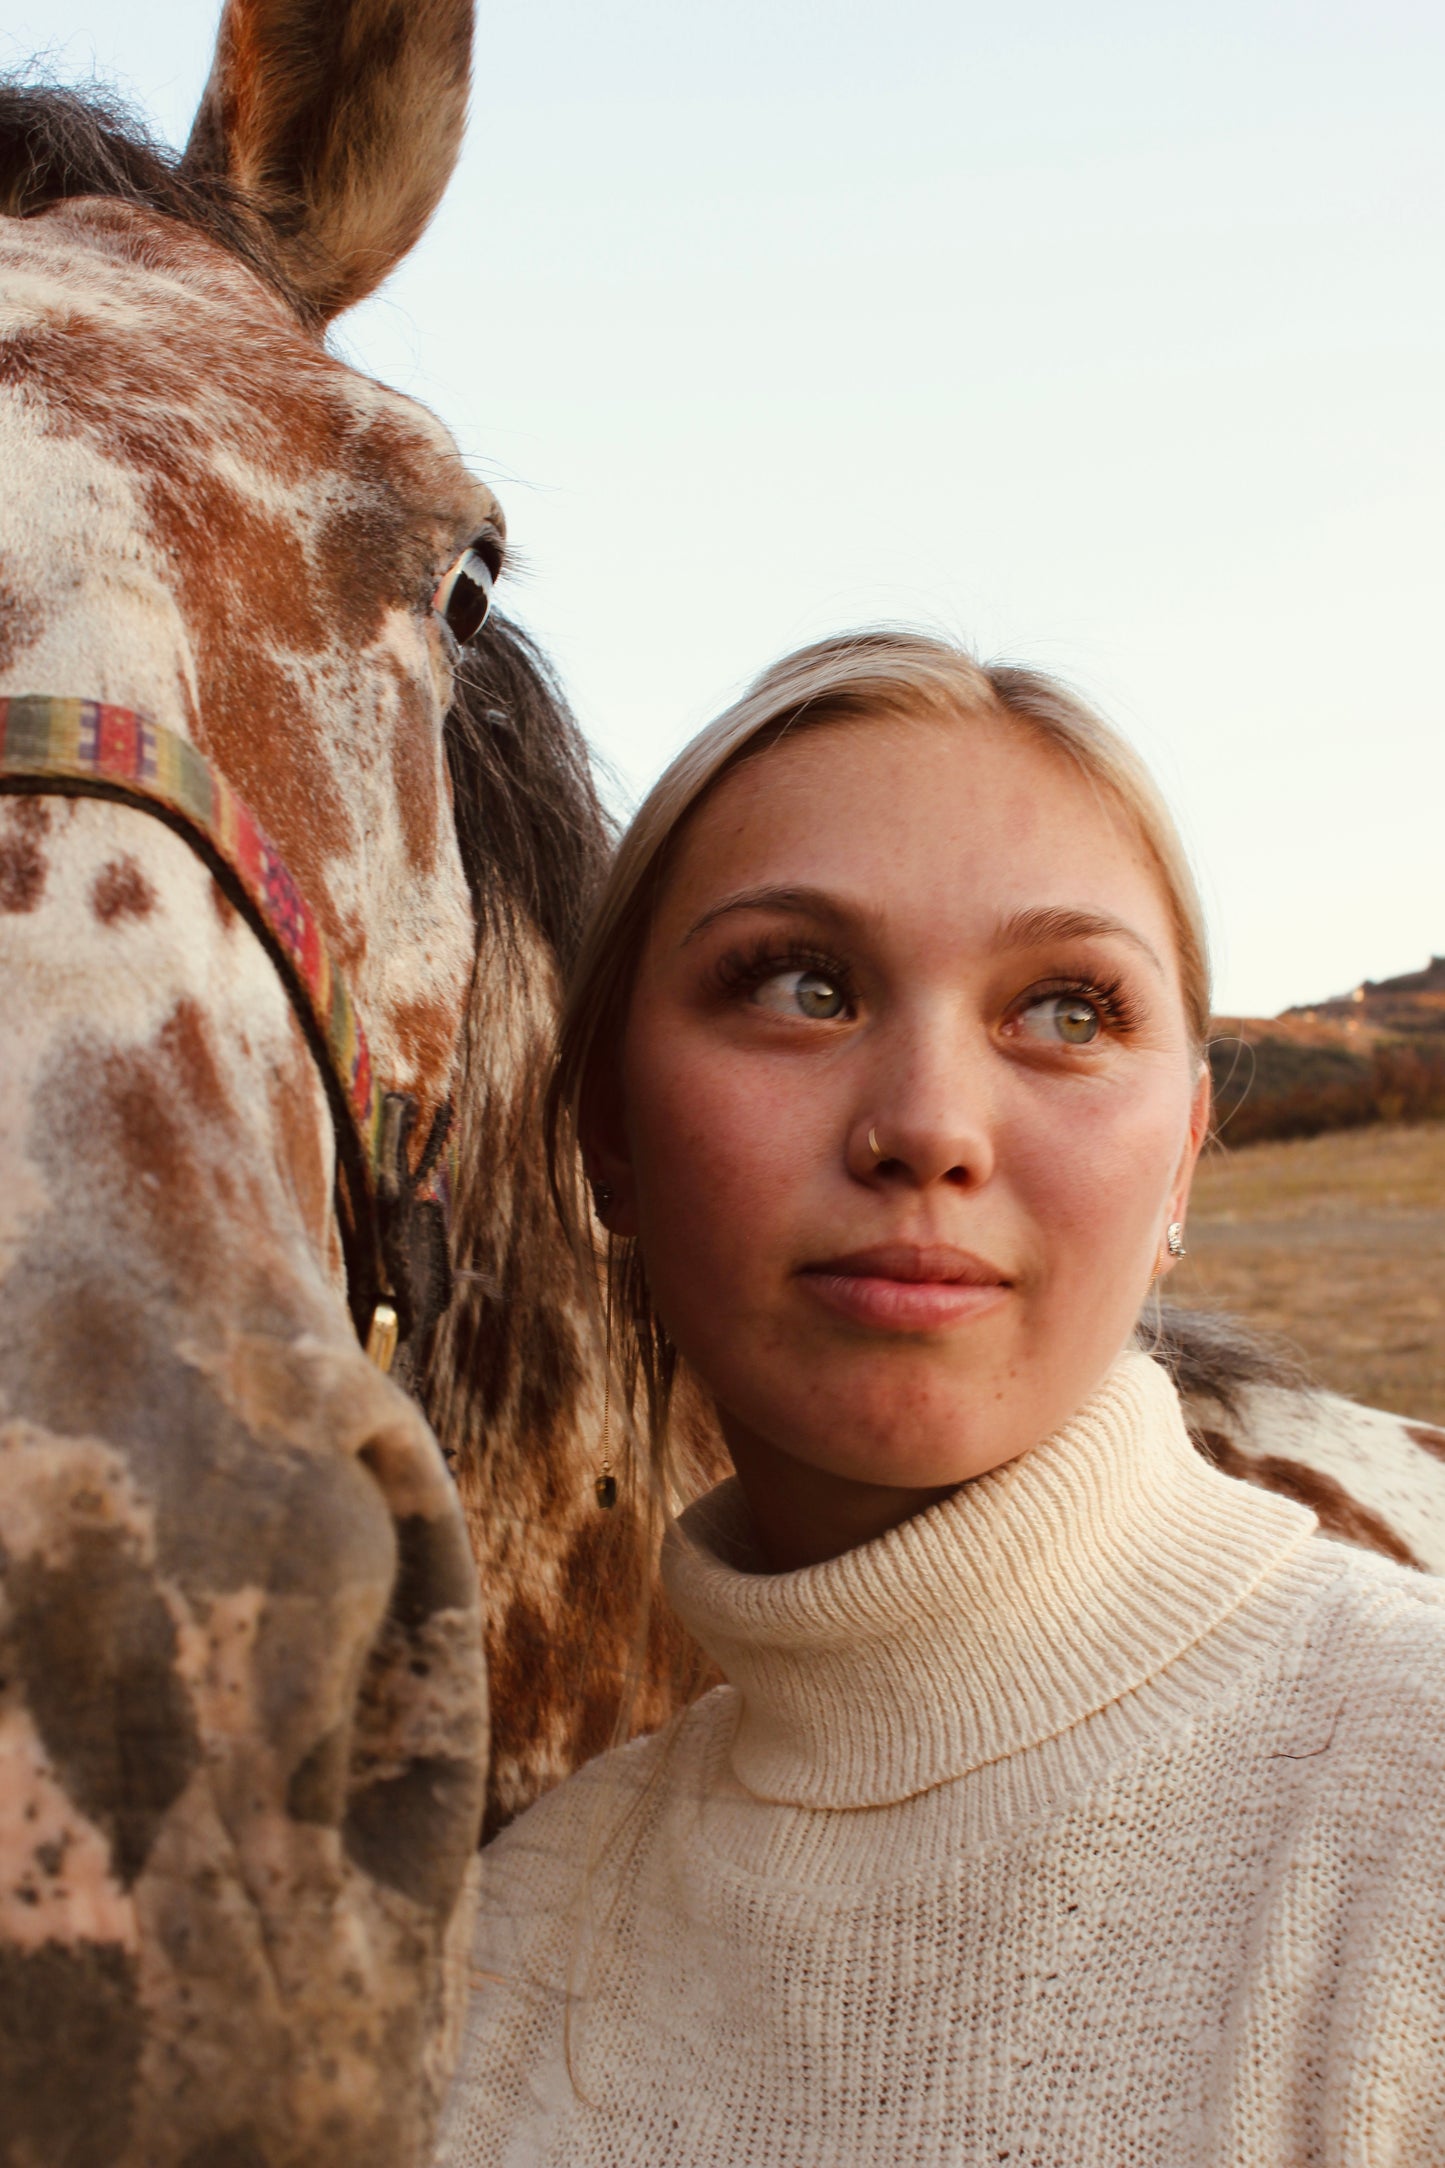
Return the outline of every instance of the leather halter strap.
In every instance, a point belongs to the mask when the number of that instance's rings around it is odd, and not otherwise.
[[[449,1160],[444,1148],[452,1110],[443,1107],[413,1169],[409,1160],[416,1103],[406,1094],[383,1092],[374,1077],[366,1037],[349,989],[300,890],[275,847],[232,787],[190,743],[136,711],[89,700],[29,696],[0,699],[0,793],[100,796],[136,807],[160,819],[192,847],[263,945],[284,984],[325,1085],[336,1132],[336,1204],[347,1273],[349,1307],[361,1342],[385,1370],[399,1340],[423,1338],[451,1294],[446,1232],[451,1186]]]

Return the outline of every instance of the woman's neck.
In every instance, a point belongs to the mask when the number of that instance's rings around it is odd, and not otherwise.
[[[946,1497],[957,1484],[915,1490],[858,1481],[814,1467],[725,1420],[724,1435],[746,1502],[759,1555],[770,1572],[786,1572],[826,1562],[869,1542]]]
[[[969,1455],[966,1439],[961,1439],[957,1469],[933,1486],[904,1486],[862,1479],[820,1466],[756,1431],[727,1410],[719,1408],[720,1426],[746,1503],[759,1558],[768,1572],[787,1572],[824,1563],[872,1541],[950,1496],[964,1484],[1021,1458],[1038,1439],[1030,1434],[981,1458]],[[1081,1405],[1100,1381],[1091,1378],[1078,1396]]]

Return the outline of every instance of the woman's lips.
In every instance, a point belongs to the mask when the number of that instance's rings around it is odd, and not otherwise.
[[[896,1332],[930,1332],[983,1314],[1001,1303],[1012,1284],[999,1269],[973,1254],[942,1245],[919,1246],[889,1244],[858,1251],[802,1268],[799,1278],[827,1308],[855,1323]]]

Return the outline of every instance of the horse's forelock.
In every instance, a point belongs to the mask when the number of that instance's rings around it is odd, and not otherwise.
[[[26,219],[73,198],[98,198],[171,217],[240,259],[300,316],[305,314],[264,223],[255,217],[241,192],[220,176],[184,171],[176,155],[154,138],[143,121],[111,93],[94,87],[85,91],[33,79],[0,78],[0,215]]]

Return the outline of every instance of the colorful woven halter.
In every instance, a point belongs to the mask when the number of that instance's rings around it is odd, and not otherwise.
[[[407,1095],[380,1090],[355,1004],[312,913],[279,853],[235,791],[189,742],[133,710],[84,700],[30,696],[0,699],[0,792],[101,796],[137,806],[161,819],[195,849],[276,964],[323,1076],[336,1125],[338,1214],[347,1266],[349,1303],[362,1341],[385,1369],[398,1339],[424,1333],[451,1293],[446,1254],[446,1220],[451,1187],[444,1147],[451,1111],[444,1108],[413,1170],[408,1157],[416,1105]]]

